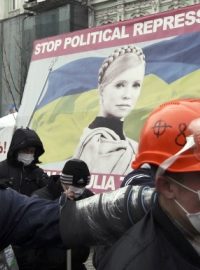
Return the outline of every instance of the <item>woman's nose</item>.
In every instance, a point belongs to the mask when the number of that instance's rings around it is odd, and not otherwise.
[[[131,86],[127,86],[124,88],[123,95],[122,94],[123,98],[128,98],[126,99],[131,98],[133,90]]]

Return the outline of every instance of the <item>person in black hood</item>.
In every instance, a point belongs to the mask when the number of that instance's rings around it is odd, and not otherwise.
[[[44,152],[43,145],[39,137],[35,131],[31,129],[27,128],[20,128],[15,130],[11,142],[7,155],[7,159],[1,162],[0,163],[0,183],[17,191],[22,194],[29,196],[35,191],[40,188],[44,187],[48,182],[49,177],[43,170],[36,165],[36,164],[40,163],[39,158]],[[14,252],[20,269],[29,269],[32,256],[33,251],[35,250],[23,248],[19,246],[13,246]]]
[[[44,186],[48,183],[48,175],[40,168],[36,164],[40,163],[39,158],[44,152],[43,145],[39,137],[35,131],[28,128],[18,128],[14,133],[11,142],[7,155],[7,159],[1,162],[0,163],[0,183],[5,184],[10,187],[23,194],[29,196],[36,190]]]

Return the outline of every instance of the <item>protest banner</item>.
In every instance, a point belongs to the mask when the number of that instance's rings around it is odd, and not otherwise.
[[[44,142],[45,152],[41,159],[41,166],[50,173],[55,174],[61,171],[67,159],[74,157],[81,158],[87,162],[92,175],[90,186],[95,192],[101,192],[107,190],[113,190],[119,187],[124,175],[131,171],[130,162],[134,157],[137,146],[136,146],[142,125],[151,110],[163,102],[179,98],[191,98],[200,96],[199,82],[200,70],[200,5],[195,5],[184,8],[129,20],[113,24],[106,25],[51,37],[35,41],[33,53],[21,106],[17,118],[17,126],[34,128]],[[139,96],[133,100],[134,106],[127,103],[118,104],[118,111],[129,111],[122,117],[112,117],[124,122],[120,128],[123,134],[117,134],[118,126],[112,123],[112,119],[106,120],[102,126],[96,124],[94,120],[101,110],[102,101],[103,91],[99,91],[98,84],[99,70],[104,60],[117,49],[126,48],[134,45],[141,49],[145,56],[146,65],[144,78]],[[155,127],[155,137],[166,127],[162,120]],[[116,96],[115,92],[109,102],[111,108]],[[133,153],[128,147],[133,144]],[[131,111],[127,108],[132,106]],[[118,72],[119,77],[123,75]]]

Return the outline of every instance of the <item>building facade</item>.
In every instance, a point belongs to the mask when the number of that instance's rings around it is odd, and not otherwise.
[[[96,26],[115,22],[125,20],[136,17],[144,16],[159,12],[162,12],[168,10],[180,8],[186,6],[195,4],[200,3],[200,0],[0,0],[0,20],[3,19],[12,17],[20,14],[29,12],[35,14],[51,9],[54,9],[64,5],[75,3],[88,8],[88,24],[90,28]]]
[[[200,3],[200,0],[88,0],[87,2],[89,9],[89,26],[96,26],[125,20],[137,17],[145,16],[160,12],[162,12],[187,6]]]
[[[5,18],[10,18],[24,12],[23,6],[24,2],[25,1],[17,0],[10,0],[4,1],[6,0],[0,0],[0,20],[4,19]]]
[[[14,109],[18,110],[21,100],[26,80],[27,74],[32,52],[32,48],[34,40],[82,29],[88,27],[88,9],[76,2],[72,4],[69,3],[49,8],[49,6],[39,10],[34,10],[24,9],[25,2],[20,0],[16,1],[16,6],[12,5],[13,9],[11,12],[8,0],[4,1],[0,0],[0,6],[5,8],[1,8],[0,35],[0,117],[6,115]]]

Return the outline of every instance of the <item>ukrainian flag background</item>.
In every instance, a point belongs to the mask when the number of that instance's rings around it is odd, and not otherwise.
[[[84,128],[94,119],[98,112],[99,106],[99,100],[97,86],[97,79],[99,67],[104,59],[103,57],[87,57],[69,63],[54,71],[49,75],[47,91],[43,98],[38,105],[32,121],[31,126],[40,136],[44,142],[45,154],[41,160],[44,164],[47,163],[65,160],[72,156]],[[162,103],[171,99],[193,97],[200,97],[200,33],[196,32],[179,36],[174,38],[158,42],[143,48],[147,63],[146,68],[146,73],[141,95],[135,108],[129,116],[125,120],[125,132],[128,137],[138,140],[139,132],[144,121],[152,109]]]

